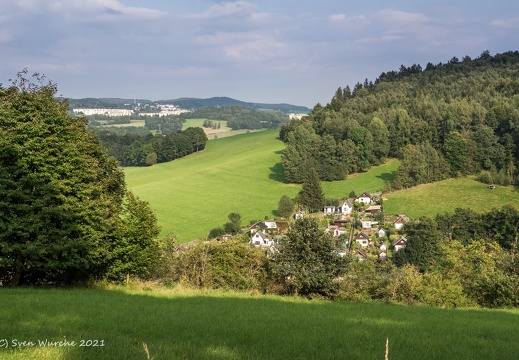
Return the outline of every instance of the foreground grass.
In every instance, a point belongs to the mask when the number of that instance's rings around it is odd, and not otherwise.
[[[511,205],[519,208],[519,188],[512,186],[503,187],[499,185],[495,190],[490,190],[486,184],[467,178],[461,178],[457,179],[450,179],[436,183],[421,185],[408,189],[386,194],[384,196],[388,199],[384,203],[384,209],[387,214],[392,214],[405,213],[412,217],[416,217],[424,215],[434,216],[439,213],[453,212],[455,208],[459,207],[464,208],[470,208],[478,212],[488,212],[492,207],[500,208],[504,205]]]
[[[0,347],[7,342],[7,348],[0,348],[0,359],[147,359],[143,344],[147,346],[151,358],[158,359],[384,359],[386,337],[389,338],[389,359],[519,359],[519,344],[517,337],[519,310],[451,310],[402,306],[378,303],[366,304],[331,302],[220,292],[147,290],[121,290],[81,289],[77,290],[0,289]],[[76,346],[48,347],[35,345],[12,347],[14,342],[46,340],[77,342]],[[103,341],[104,346],[79,348],[80,340],[89,340]]]
[[[284,144],[277,139],[278,129],[258,132],[209,141],[204,151],[167,163],[159,164],[152,167],[125,168],[126,180],[129,188],[144,200],[148,201],[157,214],[163,235],[174,232],[179,236],[179,243],[206,237],[211,228],[221,226],[228,221],[227,215],[232,212],[238,212],[242,217],[242,222],[245,226],[251,220],[261,220],[275,216],[279,199],[285,194],[294,197],[300,189],[299,185],[286,184],[280,160]],[[385,182],[393,173],[398,165],[397,160],[373,169],[365,173],[353,176],[343,181],[322,184],[326,197],[346,198],[350,191],[375,191],[383,188]]]

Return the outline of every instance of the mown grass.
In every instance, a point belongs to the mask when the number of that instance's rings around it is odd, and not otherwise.
[[[183,130],[184,130],[190,127],[199,127],[203,128],[209,140],[211,140],[248,133],[262,131],[264,130],[246,130],[248,129],[233,130],[229,127],[227,127],[227,121],[221,120],[215,120],[200,118],[202,119],[187,119],[183,125]],[[204,129],[203,124],[205,120],[210,120],[220,124],[221,128],[217,129],[205,128]]]
[[[280,197],[285,194],[294,198],[301,186],[284,183],[283,169],[280,160],[284,144],[277,139],[278,130],[269,130],[209,141],[204,151],[167,163],[159,164],[152,167],[125,168],[126,180],[129,188],[144,200],[148,201],[156,213],[164,235],[168,233],[177,233],[180,243],[206,237],[211,228],[221,226],[228,221],[227,215],[232,212],[238,212],[242,217],[242,223],[247,225],[250,220],[262,220],[266,217],[274,217]],[[356,192],[380,190],[396,169],[398,162],[393,161],[364,173],[352,176],[343,181],[323,183],[323,188],[327,197],[345,198],[353,188]]]
[[[147,346],[151,359],[384,359],[386,338],[389,338],[389,358],[393,360],[402,359],[519,359],[519,344],[517,337],[519,310],[462,310],[415,307],[377,303],[364,304],[320,301],[245,294],[201,291],[127,290],[121,288],[117,290],[85,289],[62,290],[26,289],[0,289],[0,345],[7,341],[9,347],[0,349],[0,359],[147,359],[143,344]],[[38,346],[11,347],[12,342],[45,340],[61,341],[65,339],[79,344],[80,340],[103,340],[104,347],[81,347],[77,346],[49,347]]]
[[[406,213],[408,216],[415,217],[426,215],[433,216],[439,213],[453,212],[455,208],[459,207],[464,208],[470,208],[478,212],[486,212],[495,207],[499,208],[505,205],[511,205],[519,208],[519,188],[512,186],[497,186],[495,190],[490,190],[486,184],[467,178],[457,178],[430,184],[420,185],[409,189],[392,192],[384,195],[387,199],[384,203],[385,214],[391,214]]]

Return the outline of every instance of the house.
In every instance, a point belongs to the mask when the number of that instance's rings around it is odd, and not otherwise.
[[[405,237],[401,236],[398,239],[392,243],[393,249],[394,247],[395,251],[399,251],[401,249],[405,248],[407,244],[407,240]]]
[[[363,261],[367,259],[367,253],[359,249],[357,249],[354,251],[354,255],[359,261]]]
[[[342,227],[335,225],[329,225],[325,232],[332,235],[334,237],[338,237],[341,235],[346,233],[346,229],[343,227]]]
[[[260,221],[261,222],[257,222],[249,227],[250,233],[252,234],[258,232],[265,232],[268,227],[265,223]]]
[[[226,234],[219,236],[217,239],[217,241],[223,241],[232,240],[232,235],[230,234]]]
[[[385,244],[383,243],[380,247],[381,252],[386,252],[387,250],[387,248]]]
[[[363,211],[366,213],[369,213],[374,214],[382,211],[382,206],[380,205],[372,205]]]
[[[267,221],[263,221],[257,222],[249,227],[250,233],[252,234],[256,232],[261,232],[265,233],[268,232],[270,233],[277,232],[278,228],[277,223],[273,220],[265,220]]]
[[[371,195],[367,192],[363,192],[359,197],[357,197],[356,201],[365,205],[368,205],[372,203],[372,199]]]
[[[393,220],[393,226],[398,230],[402,228],[405,223],[409,221],[409,218],[404,215],[406,214],[400,214],[394,222]]]
[[[372,227],[372,221],[368,220],[361,220],[361,225],[362,229],[371,229]]]
[[[294,215],[294,219],[296,220],[303,219],[304,217],[304,212],[300,211],[296,212]]]
[[[277,223],[275,220],[265,220],[264,223],[267,227],[267,229],[271,230],[276,229],[278,228]]]
[[[340,227],[346,227],[346,224],[351,223],[352,219],[351,218],[347,218],[345,219],[335,219],[334,221],[334,225],[336,225]]]
[[[378,238],[385,237],[387,235],[386,231],[382,228],[380,228],[377,232],[376,234]]]
[[[335,213],[336,209],[335,206],[325,206],[324,209],[324,213],[327,214],[331,214]]]
[[[362,232],[358,234],[355,238],[355,241],[363,247],[367,247],[369,244],[371,240],[369,236],[364,232],[362,230]]]
[[[271,247],[274,243],[269,237],[269,236],[262,232],[258,231],[251,238],[249,242],[252,245],[256,247]]]
[[[346,215],[351,214],[351,213],[353,210],[353,203],[349,200],[344,201],[340,202],[339,206],[336,210],[336,212],[341,214]]]

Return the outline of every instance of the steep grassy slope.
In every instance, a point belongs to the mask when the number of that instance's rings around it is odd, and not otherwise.
[[[284,193],[294,198],[301,187],[283,183],[283,171],[280,161],[280,154],[284,147],[283,143],[277,139],[277,129],[209,141],[205,151],[171,162],[144,168],[125,168],[126,178],[129,188],[143,199],[149,201],[152,207],[157,213],[164,234],[173,232],[179,235],[180,243],[205,237],[211,228],[223,225],[227,221],[227,215],[232,212],[240,212],[244,225],[250,220],[273,216],[279,200]],[[383,166],[375,168],[364,174],[356,175],[344,181],[322,184],[327,197],[345,197],[353,189],[358,192],[379,190],[384,187],[384,182],[395,170],[398,162],[394,161]]]
[[[254,359],[384,359],[386,338],[389,338],[389,359],[452,359],[459,360],[519,359],[519,344],[517,337],[518,310],[476,310],[442,309],[373,303],[345,303],[232,293],[197,291],[167,291],[147,288],[146,291],[79,289],[62,290],[54,289],[0,289],[0,359]],[[64,346],[41,346],[38,341],[61,341]],[[25,346],[12,346],[25,342]]]

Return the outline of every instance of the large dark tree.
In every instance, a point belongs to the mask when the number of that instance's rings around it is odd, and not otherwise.
[[[0,280],[15,286],[20,283],[64,283],[104,275],[110,265],[112,248],[124,236],[120,231],[121,212],[125,191],[124,177],[115,160],[111,160],[93,133],[86,130],[86,120],[69,118],[66,103],[55,98],[56,87],[53,83],[43,84],[43,78],[37,75],[27,78],[24,70],[9,88],[0,88]]]
[[[406,224],[403,229],[408,242],[406,248],[395,253],[394,261],[397,266],[401,266],[405,264],[410,264],[418,267],[423,272],[428,271],[437,260],[440,255],[439,245],[443,236],[435,220],[429,217],[424,216],[415,221]]]
[[[318,220],[314,218],[305,218],[296,221],[289,230],[286,235],[273,259],[272,271],[274,276],[283,284],[286,294],[317,295],[328,297],[334,297],[338,290],[339,282],[335,281],[337,277],[344,273],[349,259],[341,257],[334,252],[331,236],[324,233],[323,229],[320,229]]]

